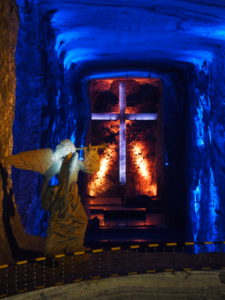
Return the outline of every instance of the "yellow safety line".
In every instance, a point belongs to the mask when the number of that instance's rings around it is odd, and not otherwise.
[[[77,255],[81,255],[85,254],[85,251],[81,251],[79,252],[75,252],[72,254]]]
[[[192,242],[185,242],[185,245],[194,245],[196,243]]]
[[[164,269],[165,272],[173,272],[175,270],[173,269]]]
[[[65,257],[65,254],[58,254],[53,257],[57,258],[61,258]]]
[[[116,251],[121,250],[121,247],[112,247],[111,249],[112,251]]]
[[[40,257],[35,259],[37,261],[45,261],[46,259],[46,257]]]
[[[94,249],[90,251],[93,253],[98,253],[103,252],[108,250],[102,248],[100,249]],[[185,242],[183,243],[180,244],[183,245],[189,246],[198,244],[198,242]],[[158,243],[150,243],[149,242],[148,247],[152,248],[154,247],[158,247],[161,245]],[[121,250],[124,248],[122,247],[110,247],[111,251],[116,251]],[[28,260],[23,260],[25,261],[20,261],[16,262],[16,265],[20,265],[27,264],[28,262]],[[176,246],[179,244],[176,242],[172,242],[174,243],[169,242],[165,244],[167,245],[165,246]],[[46,259],[46,257],[39,257],[34,259],[38,262],[41,261],[45,261]],[[128,248],[133,249],[138,249],[142,246],[140,245],[132,245]],[[205,241],[203,244],[208,245],[216,244],[217,242]],[[79,251],[72,254],[77,255],[82,255],[86,253],[85,251]],[[58,254],[53,257],[57,258],[61,258],[67,256],[64,254]],[[0,265],[0,269],[4,269],[10,266],[7,264],[3,264],[5,265]],[[225,241],[221,241],[223,242],[218,242],[219,243],[225,244]]]
[[[148,247],[159,247],[159,244],[157,243],[155,244],[148,244]]]
[[[225,269],[225,267],[221,267],[220,269]]]
[[[27,264],[29,262],[26,260],[22,261],[19,261],[15,263],[18,265]]]
[[[1,293],[0,298],[7,297],[9,295],[7,294],[2,294]]]
[[[0,265],[0,269],[4,269],[8,267],[10,265],[6,264],[4,265]]]
[[[140,248],[140,245],[131,245],[130,248],[132,249],[136,249]]]
[[[115,277],[119,276],[119,275],[115,273],[116,274],[112,274],[109,276],[113,277]]]
[[[41,286],[35,286],[35,289],[41,289],[46,287],[43,285]]]
[[[203,267],[200,269],[205,270],[211,270],[213,268],[209,267]]]
[[[93,248],[92,253],[98,253],[103,252],[103,249],[94,249]]]
[[[166,246],[177,246],[177,243],[175,242],[172,243],[171,241],[170,243],[166,243]]]

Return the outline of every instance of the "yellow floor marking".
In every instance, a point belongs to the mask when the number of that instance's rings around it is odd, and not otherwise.
[[[58,254],[53,257],[57,258],[61,258],[65,257],[65,254]]]
[[[25,264],[29,262],[26,260],[22,261],[19,261],[15,264],[20,265]]]
[[[166,246],[177,246],[177,243],[166,243]]]
[[[79,252],[75,252],[72,254],[77,255],[81,255],[85,254],[85,251],[81,251]]]
[[[130,248],[132,249],[136,249],[140,248],[140,245],[131,245]]]
[[[121,250],[121,247],[112,247],[111,249],[112,251],[116,251]]]
[[[35,259],[37,261],[45,261],[46,259],[46,257],[40,257]]]
[[[160,245],[158,244],[148,244],[149,247],[158,247]]]
[[[0,265],[0,269],[4,269],[8,267],[8,264],[4,264],[6,265]]]
[[[103,252],[103,249],[93,249],[92,252],[94,253],[98,253]]]

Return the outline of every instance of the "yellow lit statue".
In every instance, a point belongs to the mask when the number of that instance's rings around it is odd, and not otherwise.
[[[61,142],[56,148],[55,153],[50,149],[41,149],[30,151],[22,152],[16,155],[9,156],[4,159],[5,164],[12,165],[18,168],[35,171],[41,173],[44,177],[41,195],[43,208],[51,212],[45,248],[45,255],[53,255],[59,253],[84,250],[84,237],[88,221],[86,213],[81,203],[80,197],[78,193],[77,178],[80,170],[92,175],[93,173],[99,170],[99,158],[97,150],[105,145],[84,147],[84,161],[78,160],[78,154],[74,145],[70,140],[66,139]],[[49,180],[58,173],[59,184],[54,186],[49,186]]]

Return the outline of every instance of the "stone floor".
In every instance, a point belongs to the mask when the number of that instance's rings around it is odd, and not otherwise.
[[[159,300],[167,300],[171,299],[176,300],[220,300],[225,299],[225,289],[224,278],[225,272],[211,271],[187,271],[185,272],[168,272],[152,274],[127,276],[80,282],[81,283],[67,284],[62,286],[49,288],[32,292],[25,293],[10,297],[11,300],[22,300],[31,299],[35,300],[44,299],[58,299],[89,300],[93,299],[104,300],[120,300],[124,299],[135,300],[144,299]]]

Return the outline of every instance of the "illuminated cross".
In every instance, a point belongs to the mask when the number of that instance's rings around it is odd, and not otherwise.
[[[157,113],[127,113],[125,112],[126,108],[126,98],[125,81],[124,83],[123,81],[119,83],[119,104],[120,112],[118,113],[92,113],[92,120],[104,120],[108,121],[113,120],[118,120],[120,121],[119,140],[119,180],[121,185],[127,184],[126,183],[126,124],[125,120],[156,120],[157,118]]]

